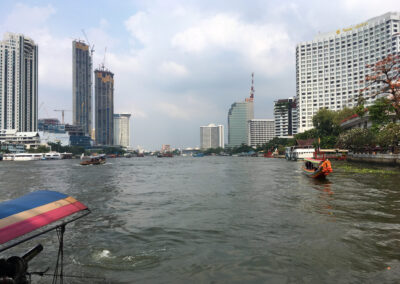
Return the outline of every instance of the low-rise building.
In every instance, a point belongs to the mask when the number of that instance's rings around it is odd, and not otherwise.
[[[40,144],[40,137],[38,132],[18,132],[17,130],[9,129],[2,129],[4,130],[0,130],[0,144],[22,144],[28,149],[32,148],[36,149]]]
[[[253,147],[257,147],[258,145],[262,145],[273,139],[275,136],[275,123],[274,119],[253,119],[248,121],[249,125],[248,130],[249,128],[249,133],[248,137],[249,137],[248,145]]]

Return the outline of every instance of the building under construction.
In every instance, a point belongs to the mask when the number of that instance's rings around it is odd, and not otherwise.
[[[73,91],[73,125],[80,126],[82,127],[86,135],[90,135],[92,128],[92,57],[92,50],[88,50],[90,49],[89,45],[82,41],[73,41],[72,47],[73,53]]]
[[[103,67],[94,71],[95,77],[95,129],[96,145],[113,145],[114,143],[113,139],[114,131],[113,119],[114,113],[114,74],[108,70]]]

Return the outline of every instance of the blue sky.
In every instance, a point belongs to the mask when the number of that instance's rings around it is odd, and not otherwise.
[[[81,1],[74,0],[64,1],[19,1],[1,0],[0,19],[0,34],[7,32],[19,32],[31,37],[39,46],[39,117],[61,117],[54,109],[72,109],[72,40],[76,38],[83,39],[82,28],[86,31],[91,43],[95,45],[94,67],[98,66],[103,61],[106,46],[105,64],[115,75],[115,112],[132,112],[132,146],[140,145],[147,149],[159,149],[162,144],[170,144],[175,147],[191,147],[199,145],[199,126],[211,123],[227,125],[227,113],[232,102],[243,100],[249,93],[251,72],[255,72],[255,117],[260,118],[272,118],[273,100],[295,95],[295,47],[298,42],[310,40],[319,32],[327,32],[359,23],[389,11],[400,11],[400,1],[384,1],[341,0],[337,1],[291,1],[287,0],[275,1],[151,1]],[[71,122],[71,112],[66,112],[66,120]]]

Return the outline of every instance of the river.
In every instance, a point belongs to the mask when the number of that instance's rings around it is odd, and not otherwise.
[[[400,280],[400,169],[386,168],[341,162],[333,163],[334,172],[324,183],[313,180],[301,174],[301,163],[275,159],[240,157],[213,157],[195,158],[187,157],[159,158],[147,157],[126,159],[108,159],[107,164],[99,166],[80,166],[78,160],[18,162],[0,162],[0,201],[15,198],[32,191],[45,189],[59,191],[75,197],[91,209],[91,214],[67,227],[65,238],[64,274],[102,278],[94,279],[66,278],[67,283],[294,283],[392,283]],[[17,253],[40,242],[44,245],[44,251],[31,263],[31,270],[42,270],[49,266],[53,271],[57,250],[56,233],[52,232],[18,248],[8,251],[3,257]],[[34,276],[34,282],[49,283],[51,278]]]

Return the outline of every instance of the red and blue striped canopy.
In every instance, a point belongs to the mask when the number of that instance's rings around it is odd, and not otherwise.
[[[3,244],[18,237],[78,212],[87,209],[86,206],[72,197],[58,192],[42,190],[30,193],[16,199],[7,201],[0,203],[0,244]]]

